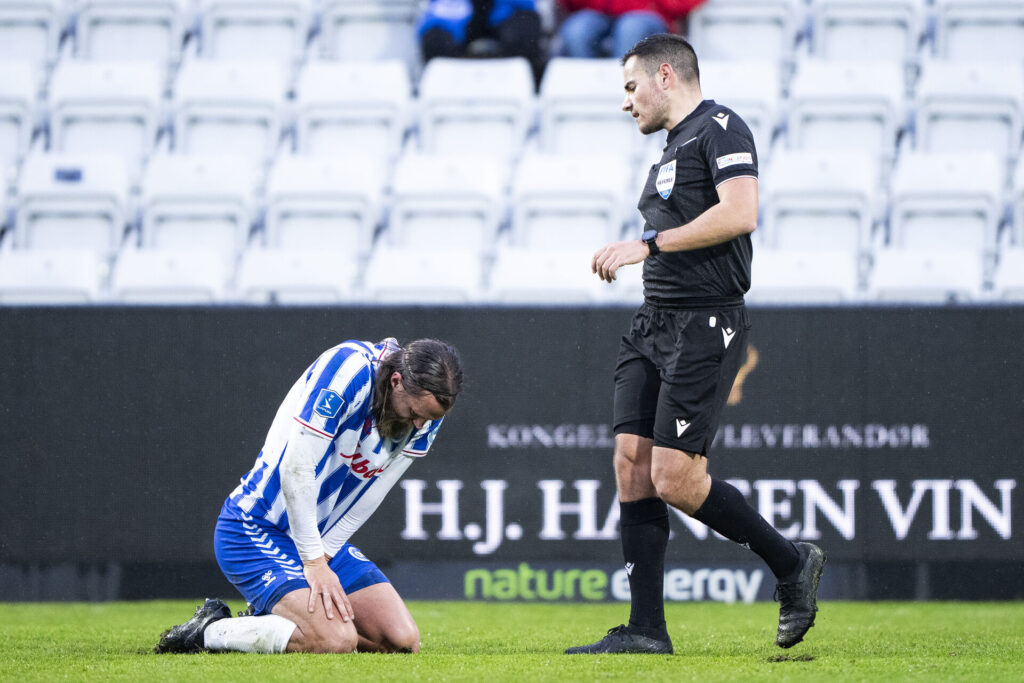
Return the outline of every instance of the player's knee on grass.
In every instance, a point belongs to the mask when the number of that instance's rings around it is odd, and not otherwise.
[[[417,653],[420,648],[420,632],[414,623],[390,626],[382,635],[381,642],[374,644],[374,650],[386,653]]]
[[[289,651],[295,651],[319,654],[347,654],[356,651],[358,644],[358,636],[354,627],[350,621],[340,627],[334,624],[324,625],[307,622],[299,626],[293,634],[289,647]]]

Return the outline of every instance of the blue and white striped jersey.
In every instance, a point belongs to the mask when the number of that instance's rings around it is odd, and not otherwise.
[[[414,460],[426,454],[443,420],[429,421],[402,440],[381,439],[371,412],[371,393],[380,359],[399,349],[396,339],[389,338],[378,344],[360,341],[347,341],[324,352],[293,385],[277,412],[255,465],[228,498],[228,510],[244,513],[291,534],[281,483],[281,463],[296,422],[323,437],[323,449],[315,466],[315,482],[317,489],[316,519],[325,552],[332,556],[376,509],[386,494]]]

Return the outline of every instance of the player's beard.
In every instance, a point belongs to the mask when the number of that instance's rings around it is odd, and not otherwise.
[[[384,392],[382,399],[374,412],[378,434],[383,438],[393,440],[398,440],[408,436],[414,426],[411,420],[398,416],[392,405],[392,389],[389,383],[384,383],[380,389]]]
[[[411,420],[399,417],[390,405],[386,405],[381,416],[377,421],[377,430],[381,437],[392,440],[399,440],[406,437],[412,431],[413,425]]]

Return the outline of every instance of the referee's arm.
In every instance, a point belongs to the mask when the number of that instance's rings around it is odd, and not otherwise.
[[[660,232],[655,240],[659,250],[667,252],[684,251],[704,248],[727,242],[741,235],[752,233],[756,229],[758,210],[758,187],[756,177],[741,176],[723,181],[716,187],[719,202],[702,213],[689,223]],[[641,262],[649,256],[650,249],[645,242],[637,239],[611,243],[596,252],[592,260],[592,271],[605,281],[610,282],[615,280],[615,274],[619,267]]]

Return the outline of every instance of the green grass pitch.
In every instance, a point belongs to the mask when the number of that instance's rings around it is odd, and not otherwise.
[[[564,656],[562,648],[595,640],[629,614],[627,604],[503,604],[472,602],[410,602],[410,608],[422,631],[422,652],[417,655],[256,655],[234,654],[156,655],[149,653],[161,630],[190,617],[197,602],[152,602],[80,604],[0,604],[0,681],[50,680],[93,681],[289,681],[318,680],[365,681],[559,681],[860,680],[1024,681],[1024,603],[824,603],[807,640],[788,651],[773,646],[777,608],[774,604],[734,605],[699,603],[669,605],[666,616],[677,653],[673,656]],[[236,611],[245,605],[232,601]]]

